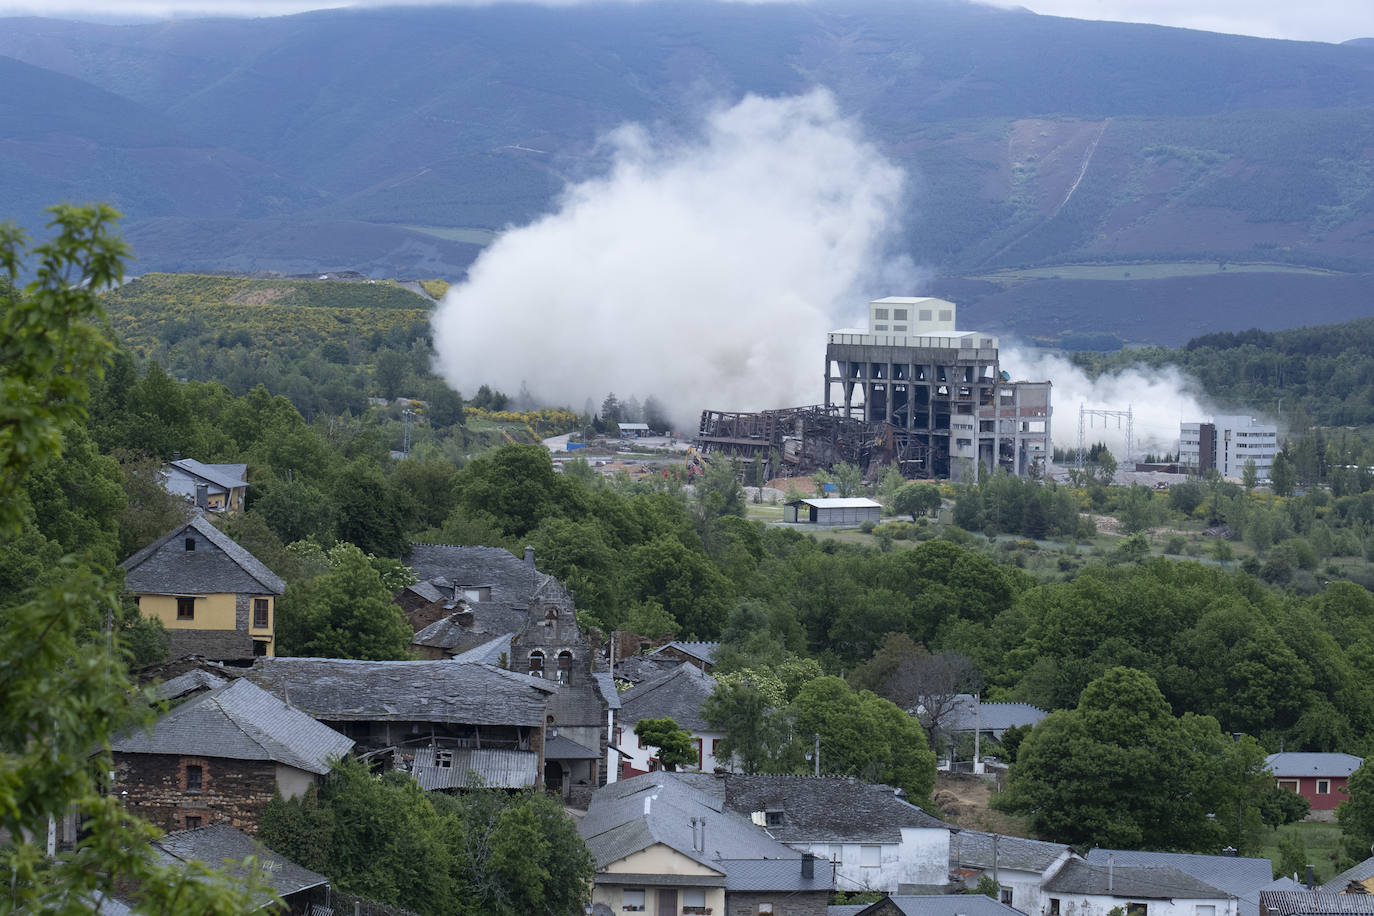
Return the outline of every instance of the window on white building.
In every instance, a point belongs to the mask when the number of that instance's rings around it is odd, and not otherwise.
[[[1215,905],[1205,905],[1199,904],[1195,906],[1195,916],[1215,916],[1216,909]]]
[[[622,891],[622,911],[627,912],[644,912],[646,908],[645,902],[646,892],[644,889],[626,889]]]
[[[706,910],[706,893],[704,889],[697,889],[689,888],[683,890],[683,906],[682,913],[687,914],[704,914]]]
[[[1013,906],[1013,889],[1004,887],[1000,889],[1000,902],[1008,906]]]
[[[881,847],[877,845],[862,845],[860,848],[860,863],[861,867],[880,867],[881,863]]]
[[[829,857],[831,862],[835,864],[842,864],[844,859],[843,852],[845,847],[841,844],[832,844],[829,848]]]
[[[1148,904],[1141,902],[1127,902],[1126,911],[1127,916],[1148,916]]]

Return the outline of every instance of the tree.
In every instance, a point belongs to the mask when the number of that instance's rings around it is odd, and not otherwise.
[[[100,775],[113,769],[108,744],[118,730],[152,722],[147,696],[136,691],[125,673],[119,634],[92,638],[119,610],[113,583],[72,556],[52,569],[51,584],[33,587],[20,601],[0,610],[0,823],[0,876],[5,888],[4,909],[19,912],[76,912],[90,909],[95,896],[134,893],[136,912],[247,913],[255,887],[234,886],[219,872],[183,869],[162,864],[149,845],[162,832],[127,812],[117,798],[102,792]],[[32,250],[39,260],[35,280],[19,292],[12,286],[24,256],[24,234],[11,224],[0,225],[0,265],[9,279],[0,281],[0,399],[5,405],[0,427],[0,538],[8,542],[22,535],[25,501],[16,498],[33,468],[59,454],[63,427],[84,417],[91,378],[99,375],[110,346],[99,329],[103,317],[96,294],[122,278],[123,243],[109,232],[116,214],[110,207],[52,207],[53,238]],[[48,825],[76,810],[83,827],[74,852],[49,861],[44,848]]]
[[[284,655],[382,660],[409,658],[413,632],[378,572],[360,548],[342,543],[330,552],[332,570],[313,579],[289,584],[279,603],[276,629],[280,653]]]
[[[1258,472],[1254,459],[1247,459],[1242,466],[1242,484],[1247,493],[1253,491],[1258,484]]]
[[[941,497],[938,488],[929,483],[911,482],[900,487],[896,492],[893,502],[893,511],[898,514],[909,514],[915,521],[918,517],[940,509]]]
[[[406,357],[399,351],[387,349],[378,354],[376,364],[376,378],[380,395],[389,400],[399,397],[409,368]]]
[[[1095,475],[1097,482],[1103,487],[1109,486],[1113,483],[1115,475],[1118,469],[1118,464],[1112,453],[1104,448],[1096,458],[1097,463]]]
[[[1176,719],[1152,678],[1140,671],[1117,666],[1089,684],[1075,709],[1056,710],[1034,728],[1020,747],[1007,790],[997,800],[998,807],[1028,816],[1033,831],[1057,841],[1123,848],[1170,848],[1191,851],[1215,850],[1227,841],[1242,840],[1245,810],[1257,808],[1263,785],[1263,750],[1249,737],[1236,742],[1223,735],[1214,719],[1187,714]]]
[[[634,731],[644,745],[655,747],[658,751],[655,757],[666,771],[676,771],[679,766],[686,766],[694,763],[699,759],[690,733],[679,727],[672,718],[651,719],[647,718],[637,722]]]
[[[1374,842],[1374,767],[1361,766],[1348,778],[1346,787],[1347,799],[1339,804],[1336,811],[1343,838],[1344,852],[1348,857],[1357,861],[1363,861]]]
[[[977,667],[969,657],[956,653],[943,653],[932,655],[921,647],[920,651],[903,659],[889,679],[882,692],[903,707],[917,709],[917,717],[928,734],[931,750],[936,749],[943,734],[958,715],[966,695],[981,690],[982,678]]]
[[[1296,470],[1285,449],[1276,454],[1273,460],[1270,472],[1271,488],[1274,494],[1283,497],[1288,497],[1293,494],[1297,480]]]
[[[713,728],[724,732],[714,752],[717,759],[734,761],[746,774],[782,771],[782,762],[788,742],[788,723],[785,716],[777,707],[773,698],[759,688],[752,677],[747,676],[734,680],[719,679],[714,691],[702,706],[702,715]]]

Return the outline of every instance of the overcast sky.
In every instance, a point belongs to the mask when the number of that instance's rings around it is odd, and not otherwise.
[[[1046,15],[1141,22],[1275,38],[1337,42],[1360,37],[1374,37],[1374,3],[1369,0],[1191,0],[1028,0],[1020,4],[1007,0],[993,0],[1000,5],[1020,5]],[[331,7],[394,5],[382,0],[277,0],[0,0],[0,15],[22,15],[128,17],[211,14],[224,15],[270,16]],[[489,2],[485,0],[411,0],[436,4]],[[583,0],[536,0],[551,5],[572,5]],[[653,2],[649,0],[622,0],[626,2]]]

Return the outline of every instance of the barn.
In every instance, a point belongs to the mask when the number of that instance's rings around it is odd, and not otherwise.
[[[856,526],[866,520],[881,521],[882,503],[866,498],[850,497],[846,498],[820,498],[793,500],[787,503],[784,512],[784,522],[806,523],[824,526]]]

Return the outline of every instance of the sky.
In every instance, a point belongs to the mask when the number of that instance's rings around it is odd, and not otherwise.
[[[1288,0],[1026,0],[990,0],[1001,6],[1023,6],[1041,14],[1079,18],[1140,22],[1264,37],[1335,42],[1362,37],[1374,37],[1374,3],[1369,0],[1307,0],[1301,4]],[[19,15],[127,17],[159,17],[209,14],[244,16],[273,16],[329,7],[389,5],[383,0],[0,0],[0,15]],[[500,0],[411,0],[431,4],[476,4]],[[573,5],[585,0],[534,0],[556,6]],[[649,0],[620,0],[624,2],[653,2]],[[767,2],[771,0],[739,0],[743,2]]]

